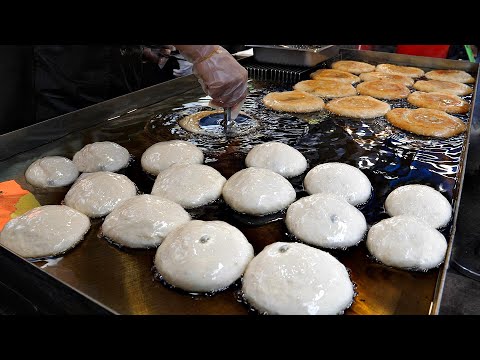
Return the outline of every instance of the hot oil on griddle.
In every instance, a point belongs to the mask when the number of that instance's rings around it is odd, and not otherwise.
[[[466,136],[462,135],[446,140],[424,139],[406,134],[392,127],[382,118],[369,121],[359,121],[333,116],[325,112],[298,116],[272,111],[264,107],[261,101],[266,92],[291,89],[266,83],[250,82],[250,94],[242,110],[260,121],[260,127],[247,134],[227,139],[192,134],[181,128],[177,122],[183,116],[203,110],[210,110],[205,99],[191,103],[195,96],[186,94],[184,101],[180,97],[169,103],[155,104],[119,118],[111,123],[64,137],[63,155],[70,157],[83,145],[96,141],[115,141],[128,149],[135,159],[127,168],[121,171],[135,183],[141,192],[150,193],[155,178],[143,172],[140,162],[141,155],[149,146],[159,141],[178,139],[190,141],[204,150],[206,164],[215,168],[227,178],[245,167],[244,160],[247,153],[254,145],[274,140],[289,144],[303,153],[309,163],[307,171],[319,163],[338,161],[358,167],[367,175],[373,185],[373,197],[360,208],[370,226],[387,217],[383,206],[386,196],[396,187],[410,183],[419,183],[429,185],[440,191],[451,201],[457,197],[456,176]],[[120,250],[97,236],[102,220],[94,220],[86,239],[57,264],[45,269],[56,275],[71,280],[71,271],[83,281],[72,280],[80,289],[121,313],[209,313],[247,313],[249,308],[237,302],[238,285],[210,297],[193,296],[170,289],[153,279],[152,267],[155,250]],[[337,250],[329,251],[349,268],[358,294],[352,306],[345,314],[428,314],[438,274],[438,268],[422,273],[393,269],[377,262],[370,257],[364,242],[345,251]],[[278,241],[292,241],[284,223],[284,212],[262,217],[245,216],[232,211],[221,199],[209,205],[189,211],[193,218],[204,220],[223,220],[239,228],[252,244],[256,254],[269,244]],[[305,173],[290,180],[297,192],[297,199],[307,195],[302,184]],[[68,188],[53,197],[35,193],[41,204],[58,203]],[[87,257],[93,258],[104,270],[98,271],[90,266]],[[404,101],[391,102],[392,107],[409,105]],[[449,239],[451,224],[441,231]],[[78,142],[79,135],[81,139],[77,149],[72,149],[71,143]]]
[[[261,99],[267,92],[286,90],[280,86],[255,82],[243,110],[260,121],[261,127],[252,133],[229,140],[195,136],[173,126],[184,115],[206,109],[192,104],[157,119],[168,126],[147,126],[147,131],[155,140],[161,140],[168,134],[174,133],[177,138],[193,141],[205,151],[207,164],[215,168],[227,177],[244,168],[244,160],[247,153],[254,145],[273,140],[289,144],[303,153],[309,164],[307,171],[318,164],[326,162],[343,162],[361,169],[369,178],[373,187],[373,195],[367,203],[360,207],[370,226],[387,217],[383,204],[388,194],[396,187],[412,183],[429,185],[442,192],[450,202],[454,197],[456,176],[464,142],[464,135],[442,140],[425,138],[409,135],[390,126],[384,118],[359,121],[323,113],[296,116],[272,111],[263,106]],[[337,250],[329,251],[351,270],[352,280],[356,283],[358,295],[353,305],[346,313],[428,313],[439,269],[434,269],[426,273],[411,272],[390,268],[375,261],[369,255],[364,242],[345,251]],[[257,253],[267,245],[277,241],[292,241],[284,224],[284,212],[262,217],[246,216],[233,211],[220,199],[215,203],[189,212],[195,218],[206,220],[223,220],[237,227],[245,234]],[[301,184],[306,173],[290,180],[297,192],[297,199],[307,195]],[[417,294],[415,303],[410,303],[400,296],[403,290]],[[388,102],[394,107],[413,107],[404,100]],[[451,225],[441,231],[449,239]],[[463,121],[468,121],[468,116],[459,116]]]

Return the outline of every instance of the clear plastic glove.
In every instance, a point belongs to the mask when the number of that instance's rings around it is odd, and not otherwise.
[[[237,117],[248,93],[247,84],[248,73],[246,69],[238,63],[232,55],[222,47],[218,45],[175,45],[177,49],[189,62],[193,63],[193,72],[197,77],[205,93],[212,97],[210,105],[214,107],[232,108],[232,120]]]

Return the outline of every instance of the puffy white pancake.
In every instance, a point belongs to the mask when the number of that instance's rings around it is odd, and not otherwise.
[[[299,113],[306,113],[319,111],[323,109],[325,105],[322,99],[306,92],[294,90],[294,91],[275,92],[267,93],[262,100],[265,106],[276,111],[281,111]]]
[[[427,270],[436,267],[441,264],[444,260],[447,248],[447,242],[445,238],[439,231],[420,220],[408,215],[401,215],[386,219],[372,226],[368,232],[366,244],[368,249],[373,256],[384,264],[395,267],[410,270]]]
[[[396,75],[379,72],[373,71],[375,72],[369,72],[360,74],[359,77],[362,81],[384,80],[388,80],[388,81],[402,84],[406,86],[411,86],[414,84],[414,80],[410,77],[402,75]]]
[[[228,179],[223,188],[222,194],[225,201],[231,208],[238,212],[253,215],[264,215],[277,212],[285,208],[296,200],[296,193],[290,182],[280,175],[270,170],[259,168],[251,167],[242,170],[234,174]]]
[[[67,206],[61,205],[44,205],[30,210],[22,215],[11,220],[5,225],[0,235],[0,244],[21,256],[25,258],[39,258],[58,255],[76,246],[83,238],[90,228],[90,221],[87,216]]]
[[[447,199],[438,191],[428,186],[419,184],[412,184],[399,187],[392,191],[385,200],[385,209],[390,216],[403,215],[409,215],[424,221],[434,228],[441,228],[448,224],[452,215],[452,207]]]
[[[304,186],[306,191],[310,194],[323,193],[327,193],[339,196],[352,205],[357,205],[365,203],[370,197],[372,188],[371,184],[368,178],[362,171],[357,168],[347,164],[334,162],[317,165],[308,172],[304,180]]]
[[[348,60],[343,60],[332,63],[331,67],[337,70],[349,72],[357,75],[363,73],[370,72],[375,70],[375,66],[364,62]]]
[[[156,176],[163,170],[174,164],[202,164],[204,160],[204,156],[202,150],[193,144],[182,140],[172,140],[168,141],[160,142],[151,146],[142,154],[141,161],[142,168],[148,173]]]
[[[71,160],[67,158],[59,156],[48,156],[35,161],[28,167],[25,173],[25,177],[28,182],[34,186],[41,188],[60,187],[69,185],[74,182],[79,175],[79,171]]]
[[[242,281],[242,290],[248,303],[260,312],[275,315],[333,315],[340,314],[352,304],[355,295],[353,284],[344,265],[327,252],[299,243],[276,242],[265,247],[248,265]]]
[[[190,216],[179,204],[161,197],[147,194],[143,194],[128,199],[114,208],[110,214],[106,217],[102,225],[102,231],[103,235],[120,245],[132,248],[146,248],[157,247],[172,230],[190,221]]]
[[[108,171],[115,172],[127,166],[130,159],[130,155],[127,149],[116,143],[108,141],[104,141],[102,142],[97,142],[86,145],[73,156],[73,161],[80,172],[87,172]]]
[[[289,206],[285,220],[288,230],[300,240],[312,245],[330,249],[341,248],[346,248],[358,244],[362,239],[367,229],[367,224],[364,216],[361,211],[335,195],[320,193],[301,198]]]
[[[265,168],[273,171],[287,178],[295,177],[303,173],[307,167],[307,161],[303,154],[296,149],[288,145],[278,142],[273,141],[257,145],[252,148],[247,155],[245,161],[245,166],[250,167]]]
[[[154,195],[158,195],[175,202],[187,209],[194,208],[213,202],[221,196],[223,187],[226,180],[217,170],[209,166],[201,164],[185,164],[183,165],[174,165],[164,170],[157,176],[151,192]]]
[[[156,252],[154,263],[157,270],[166,282],[174,286],[189,292],[211,292],[225,289],[241,277],[247,265],[252,259],[254,255],[253,248],[241,231],[225,222],[221,221],[207,221],[193,220],[169,233]]]
[[[474,83],[475,79],[471,75],[464,71],[460,70],[433,70],[426,73],[425,76],[428,79],[444,81],[448,81],[462,83]]]
[[[394,75],[397,75],[408,76],[412,78],[416,78],[420,77],[424,75],[424,71],[422,69],[415,67],[404,66],[400,66],[392,64],[380,64],[376,66],[376,71]]]
[[[383,116],[391,109],[391,106],[387,103],[374,98],[370,96],[360,95],[356,96],[352,96],[334,99],[328,102],[326,106],[327,110],[337,115],[350,117],[353,118],[368,119]]]
[[[92,218],[105,216],[109,213],[121,202],[136,195],[137,190],[135,184],[127,177],[123,175],[110,172],[95,172],[74,183],[66,195],[64,201],[66,205],[75,209]]]

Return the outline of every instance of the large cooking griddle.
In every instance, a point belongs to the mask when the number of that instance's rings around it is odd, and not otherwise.
[[[455,212],[453,220],[442,232],[449,242],[447,257],[448,262],[454,237],[456,216],[463,177],[469,133],[445,140],[433,140],[410,135],[392,127],[382,118],[371,121],[359,121],[320,113],[301,117],[274,112],[265,108],[260,100],[267,92],[291,88],[274,82],[250,81],[250,97],[245,102],[244,111],[262,122],[261,128],[251,133],[230,139],[214,139],[189,133],[179,127],[177,121],[186,114],[208,109],[204,95],[194,76],[161,84],[0,137],[1,143],[0,181],[14,179],[33,193],[42,205],[60,203],[68,189],[38,190],[26,183],[23,173],[32,161],[45,155],[60,155],[70,157],[86,144],[97,141],[114,141],[127,148],[134,157],[133,163],[121,172],[135,182],[141,192],[149,193],[155,179],[144,173],[140,165],[140,157],[146,148],[158,141],[184,139],[201,147],[205,153],[205,163],[217,169],[227,178],[244,167],[245,155],[253,145],[273,140],[282,141],[300,150],[309,162],[308,170],[319,163],[334,161],[344,162],[360,168],[369,178],[374,188],[373,197],[362,209],[370,226],[387,216],[382,206],[386,196],[395,188],[404,184],[419,183],[429,185],[441,191],[453,205]],[[239,281],[227,290],[211,296],[196,296],[172,289],[155,280],[152,268],[155,250],[128,250],[120,249],[101,238],[99,233],[102,220],[92,220],[92,226],[83,242],[59,259],[37,262],[33,266],[37,273],[48,274],[48,283],[59,283],[108,311],[123,314],[249,314],[249,308],[239,300]],[[424,273],[394,269],[379,263],[369,255],[364,242],[345,251],[329,251],[348,267],[358,295],[347,314],[437,314],[446,273],[445,265]],[[205,220],[224,220],[239,228],[253,245],[256,253],[274,241],[292,241],[283,222],[284,212],[258,218],[235,213],[220,199],[212,204],[189,212],[195,218]],[[450,60],[341,49],[339,55],[322,64],[327,68],[333,60],[344,59],[363,60],[374,64],[384,62],[421,67],[425,70],[461,68],[477,76],[477,64]],[[304,175],[291,179],[298,198],[306,195],[302,186]],[[474,108],[462,120],[471,123],[472,115],[478,109]],[[410,106],[405,102],[389,102],[394,106]],[[18,256],[16,262],[26,264]]]

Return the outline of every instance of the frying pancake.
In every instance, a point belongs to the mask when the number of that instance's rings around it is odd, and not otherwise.
[[[75,181],[79,176],[79,172],[74,163],[70,159],[59,156],[46,156],[35,161],[28,167],[25,173],[25,179],[34,186],[42,188],[60,187],[69,185]]]
[[[254,258],[254,249],[242,232],[233,226],[223,221],[212,221],[192,220],[168,233],[166,237],[157,250],[154,260],[154,266],[158,272],[167,283],[183,290],[193,293],[219,291],[225,289],[242,276],[248,264]]]
[[[352,96],[357,94],[357,92],[351,84],[335,80],[329,79],[323,79],[319,80],[308,80],[302,81],[294,85],[294,89],[298,91],[304,91],[323,98],[335,98],[339,97]]]
[[[320,69],[310,74],[310,77],[315,80],[326,79],[330,79],[348,83],[352,84],[360,82],[360,78],[352,73],[345,71],[338,70],[332,69]]]
[[[391,108],[389,104],[369,96],[358,95],[360,96],[354,96],[341,98],[332,100],[326,105],[326,109],[335,114],[348,117],[365,119],[379,117],[385,115]]]
[[[368,81],[358,84],[357,89],[358,93],[362,95],[368,95],[380,99],[385,99],[390,100],[406,98],[410,94],[410,90],[406,86],[402,84],[393,82],[386,80],[374,80],[372,81]]]
[[[393,125],[399,128],[419,135],[446,138],[457,135],[465,131],[466,131],[466,125],[459,119],[440,110],[420,108],[416,109],[397,108],[390,111],[386,114],[386,119]]]
[[[415,83],[413,87],[417,90],[425,92],[438,92],[451,94],[459,96],[467,95],[472,93],[473,91],[471,87],[465,84],[456,82],[435,80],[420,80]]]
[[[341,60],[343,61],[338,61],[333,63],[331,66],[334,69],[348,72],[359,75],[358,74],[370,72],[375,70],[375,66],[364,62],[355,61],[347,60]]]
[[[437,92],[425,92],[417,91],[410,94],[407,98],[408,102],[418,107],[440,110],[444,111],[448,113],[457,113],[462,114],[468,112],[470,107],[468,103],[459,97],[455,95]]]
[[[275,315],[333,315],[340,314],[351,305],[355,296],[354,284],[350,280],[349,274],[345,266],[329,253],[301,243],[281,242],[276,242],[266,246],[250,261],[245,272],[242,283],[242,291],[248,303],[260,313]]]
[[[383,263],[390,266],[410,270],[427,270],[439,266],[444,260],[447,248],[447,242],[444,236],[437,230],[432,227],[428,224],[411,216],[405,215],[401,215],[382,220],[371,227],[368,233],[366,244],[369,251],[374,257]]]
[[[374,72],[363,73],[359,75],[359,78],[363,81],[384,80],[388,80],[388,81],[402,84],[406,86],[411,86],[414,84],[414,80],[410,77],[409,76],[389,74],[386,73],[373,71]]]
[[[464,71],[460,70],[435,70],[426,72],[425,77],[432,80],[449,81],[463,83],[474,83],[475,79],[471,75]]]
[[[435,228],[441,228],[445,226],[450,222],[452,215],[452,206],[445,196],[437,190],[429,186],[420,184],[410,184],[398,187],[389,194],[386,199],[384,205],[385,209],[390,216],[405,215],[409,215],[427,223]]]
[[[115,172],[127,166],[130,160],[130,155],[128,150],[122,146],[116,143],[108,141],[101,141],[88,144],[75,153],[72,160],[79,172],[89,172],[108,171]]]
[[[302,113],[315,112],[323,109],[325,105],[322,99],[318,97],[308,93],[300,91],[287,91],[283,92],[272,92],[268,94],[262,99],[265,106],[274,110],[279,111]]]
[[[389,74],[398,75],[408,76],[413,78],[417,78],[422,76],[424,75],[424,71],[416,67],[401,66],[390,64],[379,64],[376,68],[376,72],[381,72]]]

